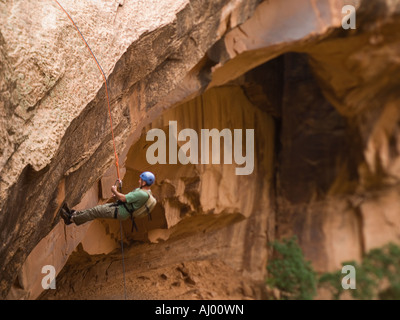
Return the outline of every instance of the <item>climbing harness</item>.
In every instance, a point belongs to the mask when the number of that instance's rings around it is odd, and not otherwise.
[[[135,210],[132,205],[130,209],[127,203],[126,203],[119,201],[117,202],[118,204],[123,206],[130,215],[132,223],[132,227],[131,232],[133,232],[134,227],[138,232],[138,228],[136,224],[135,219],[136,217],[140,217],[146,214],[147,212],[148,220],[151,221],[152,219],[151,212],[155,206],[157,202],[157,201],[154,197],[149,191],[141,189],[144,191],[148,194],[148,198],[142,207],[139,208]]]
[[[112,139],[113,143],[115,162],[119,186],[120,191],[122,188],[122,180],[120,179],[119,162],[118,156],[116,150],[116,145],[114,135],[112,120],[110,104],[108,92],[107,79],[104,72],[99,63],[97,59],[82,34],[70,15],[68,13],[57,0],[55,1],[68,17],[80,35],[85,44],[94,60],[98,68],[102,75],[104,82],[105,86],[105,90],[108,107],[108,111],[110,123]],[[125,272],[124,254],[123,245],[122,223],[120,220],[121,242],[122,259],[123,267],[124,294],[125,300],[127,299],[126,289]]]

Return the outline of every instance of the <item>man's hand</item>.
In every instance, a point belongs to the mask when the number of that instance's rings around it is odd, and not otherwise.
[[[117,191],[117,187],[115,185],[111,187],[111,192],[112,192],[114,197],[118,200],[123,201],[121,202],[126,202],[126,199],[124,194],[120,193]]]
[[[117,188],[114,184],[111,188],[111,192],[112,192],[114,197],[116,197],[117,193]]]

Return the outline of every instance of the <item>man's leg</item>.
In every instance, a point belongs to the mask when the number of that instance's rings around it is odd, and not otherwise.
[[[99,218],[114,218],[115,216],[115,210],[117,207],[112,203],[108,203],[106,204],[97,206],[86,210],[74,212],[71,219],[76,225],[80,225],[86,222]]]

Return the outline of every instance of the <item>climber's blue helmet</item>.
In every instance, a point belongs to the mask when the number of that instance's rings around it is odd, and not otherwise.
[[[148,171],[146,171],[140,174],[140,178],[144,181],[145,181],[148,186],[152,185],[155,181],[155,177],[154,174]]]

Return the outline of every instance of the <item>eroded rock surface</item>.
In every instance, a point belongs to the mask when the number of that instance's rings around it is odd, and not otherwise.
[[[270,251],[267,243],[273,239],[296,235],[306,256],[318,271],[336,270],[344,260],[359,259],[370,249],[391,241],[400,242],[399,189],[399,56],[399,1],[369,0],[350,2],[357,7],[357,30],[342,30],[342,7],[349,2],[337,0],[227,1],[130,2],[101,1],[89,6],[75,1],[62,2],[81,26],[108,76],[112,113],[126,192],[137,186],[138,172],[149,169],[156,173],[157,182],[153,189],[158,201],[152,221],[138,220],[139,231],[132,234],[129,220],[123,223],[129,298],[165,298],[170,291],[174,298],[264,298],[263,283]],[[119,222],[115,221],[97,221],[80,228],[72,226],[64,227],[55,214],[64,198],[77,209],[108,201],[115,177],[104,87],[99,73],[69,22],[55,4],[28,2],[0,3],[0,98],[1,126],[0,218],[1,244],[0,256],[2,297],[34,299],[41,294],[39,268],[42,263],[55,265],[60,273],[58,291],[45,293],[41,298],[122,298]],[[179,129],[255,129],[254,173],[242,177],[235,174],[235,164],[149,165],[145,155],[150,144],[145,133],[155,127],[167,132],[169,121],[176,121]],[[228,286],[220,285],[228,279],[217,271],[214,279],[210,273],[211,268],[227,271],[238,279]],[[39,10],[35,18],[26,15],[26,9]],[[191,275],[180,272],[183,262]],[[216,282],[214,291],[208,287]]]
[[[78,204],[83,195],[96,183],[112,164],[112,145],[102,78],[83,43],[65,14],[58,8],[55,2],[29,2],[1,3],[1,21],[2,65],[1,76],[3,125],[2,130],[2,140],[6,148],[2,149],[1,194],[1,247],[0,262],[2,268],[1,293],[5,295],[16,277],[15,270],[20,268],[27,255],[38,242],[48,233],[58,220],[55,214],[64,197],[72,206]],[[96,2],[87,7],[79,1],[61,2],[73,17],[90,44],[108,77],[111,105],[118,150],[124,150],[124,143],[131,132],[138,131],[148,117],[148,110],[176,86],[194,65],[204,56],[207,49],[221,36],[216,32],[221,22],[221,13],[237,12],[237,24],[251,16],[257,1],[241,2],[218,1],[211,3],[176,1],[159,3],[155,1],[118,3],[113,1]],[[146,98],[142,104],[135,103],[135,92],[145,92]]]

